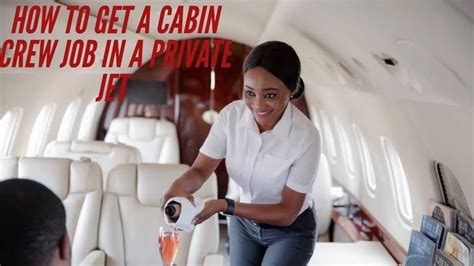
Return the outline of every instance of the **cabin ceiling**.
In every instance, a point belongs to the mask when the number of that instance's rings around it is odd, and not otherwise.
[[[234,0],[212,1],[133,1],[137,11],[150,4],[157,17],[161,7],[165,5],[209,5],[221,4],[223,8],[217,37],[227,38],[252,46],[269,39],[280,39],[288,42],[296,47],[302,57],[304,78],[309,75],[313,84],[324,86],[339,86],[389,96],[449,104],[472,105],[473,78],[474,0],[358,0],[302,0],[294,1],[284,0],[242,1]],[[68,0],[58,0],[64,5],[89,5],[95,15],[102,4],[130,4],[130,1]],[[152,31],[147,37],[154,39],[173,39],[203,37],[202,35],[183,34],[160,35]],[[141,12],[132,12],[129,22],[129,28],[135,28],[138,24]]]

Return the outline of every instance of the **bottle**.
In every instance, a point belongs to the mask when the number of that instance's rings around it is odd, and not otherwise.
[[[181,204],[175,201],[171,201],[165,208],[165,214],[168,216],[171,221],[176,222],[178,219],[180,215],[181,208]]]

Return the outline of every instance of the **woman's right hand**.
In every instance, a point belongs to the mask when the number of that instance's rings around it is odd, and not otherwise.
[[[173,182],[173,183],[164,195],[162,199],[161,206],[161,210],[164,211],[164,206],[169,199],[173,197],[186,197],[194,206],[194,198],[190,192],[194,193],[194,192],[198,190],[216,168],[223,159],[214,159],[203,154],[199,153],[192,166],[183,175]]]

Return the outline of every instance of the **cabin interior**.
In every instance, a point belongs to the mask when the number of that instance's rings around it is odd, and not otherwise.
[[[322,143],[321,157],[313,193],[318,214],[319,237],[310,265],[355,264],[398,265],[406,259],[412,230],[418,230],[431,200],[442,201],[434,164],[439,161],[455,179],[466,202],[463,211],[474,214],[473,171],[473,121],[474,3],[468,0],[371,1],[323,0],[203,1],[199,0],[157,1],[134,1],[135,10],[143,10],[146,5],[152,7],[152,24],[156,23],[161,7],[222,6],[217,33],[159,33],[152,27],[149,33],[134,33],[142,13],[133,11],[122,34],[96,34],[93,29],[101,5],[129,5],[129,1],[64,0],[46,1],[40,5],[61,6],[63,12],[68,6],[85,5],[90,7],[91,16],[85,33],[64,33],[68,17],[62,13],[57,19],[53,33],[12,33],[12,23],[17,5],[34,6],[28,1],[1,0],[0,5],[0,40],[62,40],[50,67],[0,67],[0,180],[11,176],[32,177],[48,185],[64,202],[68,216],[67,227],[72,240],[73,265],[145,265],[161,263],[156,242],[159,224],[163,222],[158,202],[170,183],[192,164],[219,110],[231,102],[241,98],[243,82],[242,63],[252,47],[267,40],[281,40],[293,46],[300,57],[305,88],[304,97],[292,103],[311,119],[320,132]],[[217,39],[230,40],[229,67],[190,67],[150,66],[153,44],[157,40],[192,40],[202,46]],[[216,215],[188,234],[182,232],[176,265],[228,265],[227,219]],[[98,44],[96,59],[102,59],[108,39],[126,40],[129,45],[143,40],[143,65],[102,67],[99,62],[89,67],[59,67],[67,39],[95,39]],[[203,198],[239,197],[237,185],[229,180],[223,163],[196,194]],[[119,102],[119,89],[113,91],[114,101],[96,101],[103,74],[130,73],[124,100]],[[125,18],[121,12],[113,27],[123,28]],[[123,58],[131,58],[134,46],[126,45]],[[13,50],[3,48],[4,58],[12,56]],[[217,54],[221,60],[225,49],[221,46]],[[165,56],[158,56],[155,62],[163,62]],[[117,78],[116,87],[124,80]]]

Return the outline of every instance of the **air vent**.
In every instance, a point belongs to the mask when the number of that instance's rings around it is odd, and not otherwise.
[[[398,64],[398,61],[396,59],[392,58],[383,58],[383,60],[385,63],[386,64],[392,66],[394,66]]]
[[[391,67],[398,66],[399,64],[398,60],[397,60],[393,57],[385,53],[381,53],[377,54],[378,53],[372,53],[372,56],[383,65],[386,66]]]

